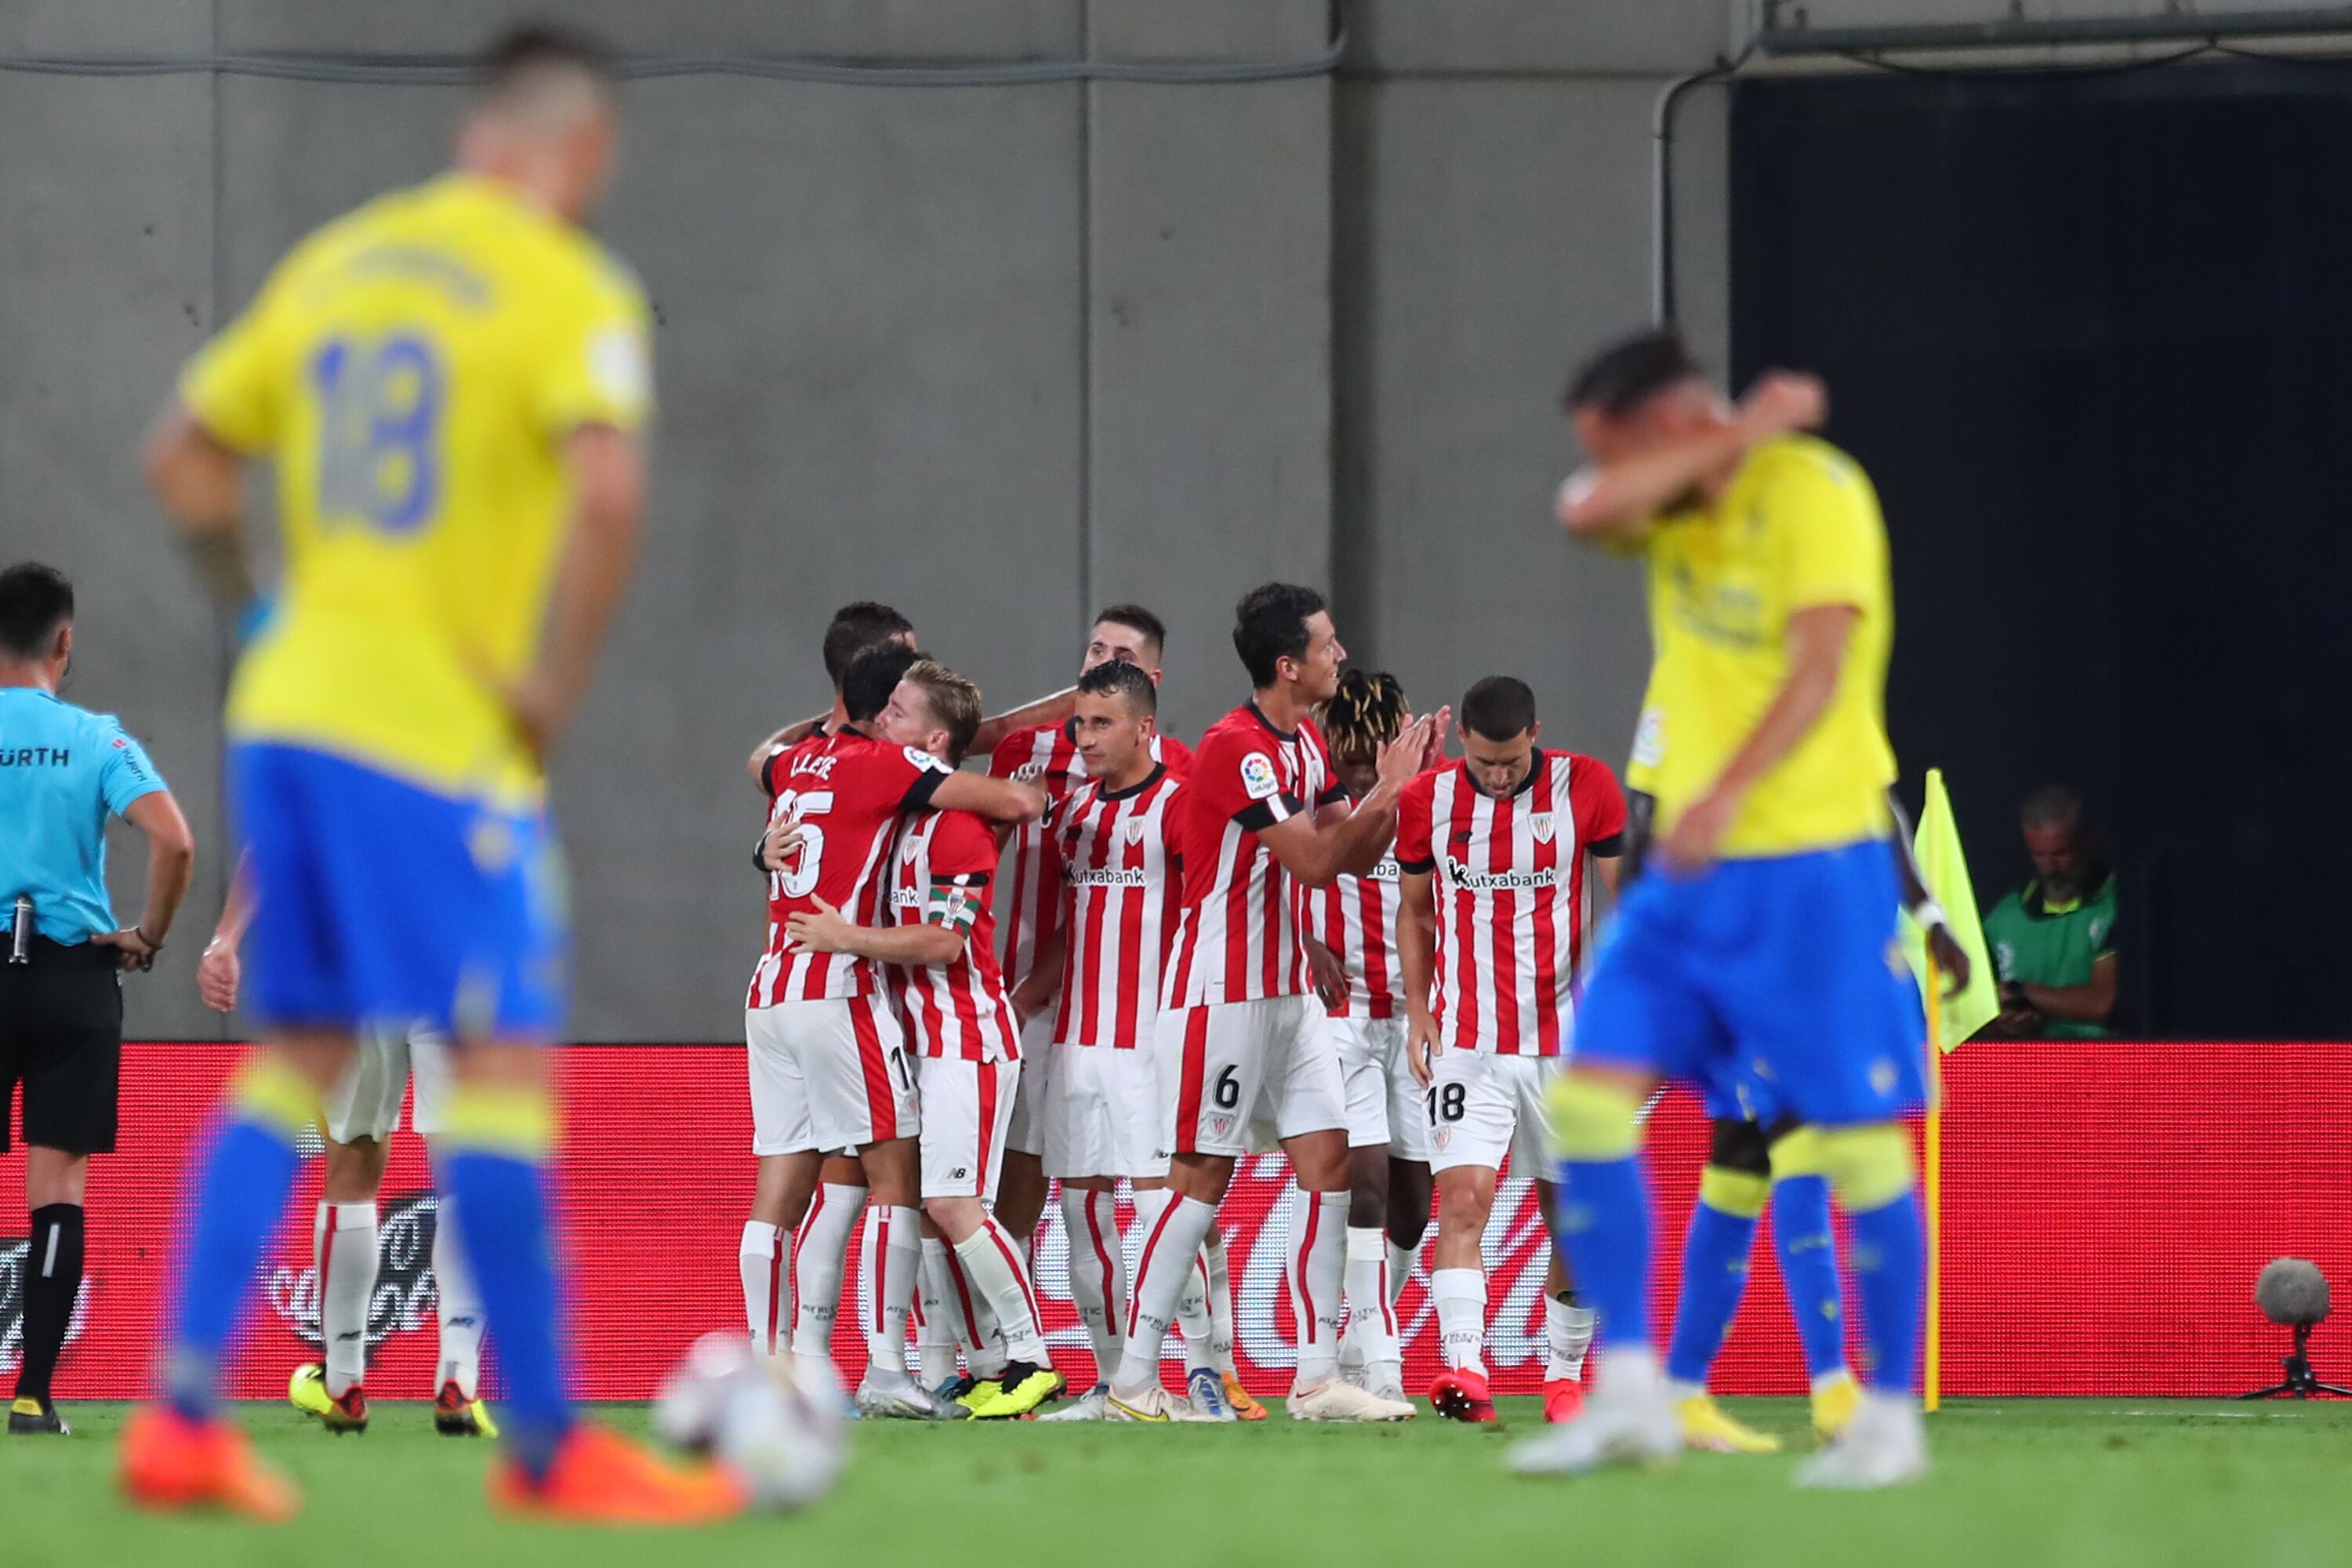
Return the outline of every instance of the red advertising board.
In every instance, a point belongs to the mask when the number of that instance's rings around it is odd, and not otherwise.
[[[2252,1306],[2253,1275],[2273,1256],[2305,1256],[2337,1280],[2352,1279],[2352,1045],[2142,1043],[1975,1045],[1947,1060],[1944,1388],[1951,1394],[2220,1395],[2271,1382],[2284,1339]],[[643,1398],[693,1338],[742,1321],[735,1254],[752,1179],[740,1046],[603,1046],[562,1052],[566,1130],[560,1190],[579,1387],[593,1398]],[[67,1398],[140,1393],[152,1365],[180,1172],[238,1051],[224,1045],[141,1044],[125,1050],[122,1152],[92,1163],[88,1280],[58,1385]],[[382,1209],[383,1267],[373,1314],[371,1392],[381,1397],[428,1395],[434,1350],[429,1183],[421,1144],[397,1137]],[[1282,1280],[1284,1168],[1273,1157],[1246,1161],[1221,1217],[1231,1245],[1239,1357],[1253,1389],[1279,1394],[1289,1382],[1289,1310]],[[261,1279],[229,1380],[240,1395],[277,1394],[292,1365],[318,1354],[310,1227],[319,1175],[312,1161]],[[1530,1392],[1541,1376],[1543,1235],[1524,1184],[1512,1182],[1489,1229],[1490,1363],[1503,1391]],[[1804,1380],[1766,1238],[1759,1239],[1751,1292],[1718,1366],[1721,1392],[1799,1393]],[[1670,1094],[1650,1128],[1664,1310],[1706,1136],[1695,1104]],[[1090,1376],[1090,1356],[1070,1301],[1059,1216],[1050,1205],[1036,1260],[1049,1342],[1074,1382]],[[19,1356],[23,1219],[21,1159],[0,1162],[0,1373]],[[1399,1303],[1412,1384],[1435,1372],[1435,1329],[1422,1275]],[[2313,1341],[2322,1371],[2352,1371],[2352,1333],[2330,1323]],[[836,1350],[853,1374],[863,1355],[847,1302]]]

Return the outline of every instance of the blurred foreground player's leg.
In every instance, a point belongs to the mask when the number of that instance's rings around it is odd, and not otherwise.
[[[489,1489],[499,1508],[582,1521],[681,1524],[739,1512],[741,1489],[716,1468],[680,1471],[572,1416],[562,1363],[544,1170],[555,1136],[548,1040],[558,1027],[566,966],[560,872],[543,805],[542,758],[576,710],[629,572],[646,484],[637,431],[651,406],[646,304],[632,280],[578,227],[602,189],[617,129],[607,69],[593,48],[526,29],[490,52],[451,175],[346,217],[281,262],[254,305],[192,362],[149,441],[147,476],[226,608],[240,613],[254,595],[240,528],[246,457],[268,454],[279,466],[287,569],[280,606],[240,659],[227,713],[231,789],[254,879],[252,1011],[267,1043],[241,1069],[228,1112],[191,1186],[194,1215],[173,1286],[164,1403],[134,1415],[121,1448],[124,1489],[149,1507],[217,1506],[282,1520],[299,1506],[292,1487],[260,1463],[212,1402],[217,1366],[296,1171],[295,1137],[345,1066],[358,1027],[415,1019],[450,1031],[463,1045],[438,1173],[466,1218],[462,1235],[499,1343],[512,1419]],[[347,258],[370,249],[435,266],[354,268]]]

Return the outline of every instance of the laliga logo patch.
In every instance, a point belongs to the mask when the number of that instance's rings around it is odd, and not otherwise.
[[[1240,770],[1242,783],[1246,794],[1254,800],[1270,799],[1280,793],[1280,784],[1272,762],[1262,753],[1251,753],[1243,760]]]
[[[1556,814],[1547,812],[1533,815],[1530,818],[1530,825],[1534,838],[1538,843],[1548,844],[1552,841],[1556,829]]]

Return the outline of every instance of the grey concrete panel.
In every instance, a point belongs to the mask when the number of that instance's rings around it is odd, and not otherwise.
[[[698,81],[647,90],[637,109],[639,147],[607,226],[653,289],[663,402],[654,509],[643,567],[596,697],[557,782],[581,898],[582,1032],[595,1037],[724,1037],[740,1028],[740,993],[765,927],[744,849],[762,814],[741,760],[758,736],[830,700],[816,647],[833,607],[857,596],[891,600],[916,620],[927,647],[975,679],[1003,706],[1066,676],[1078,607],[1079,272],[1076,88],[901,93]]]
[[[1900,26],[1990,22],[2016,18],[2033,20],[2179,16],[2186,8],[2205,14],[2283,12],[2323,9],[2326,0],[2208,0],[2192,7],[2184,7],[2176,0],[2022,0],[2019,5],[2008,0],[1805,0],[1803,9],[1807,24],[1813,26]],[[1793,8],[1783,5],[1784,25],[1790,25]]]
[[[1521,73],[1654,73],[1670,76],[1703,67],[1727,47],[1732,13],[1726,0],[1627,0],[1612,4],[1546,3],[1542,0],[1358,0],[1350,8],[1355,46],[1350,68],[1382,72]]]
[[[613,47],[635,52],[677,54],[727,52],[916,58],[1066,57],[1078,52],[1080,0],[696,0],[689,5],[654,5],[640,0],[411,0],[383,5],[320,5],[316,0],[218,0],[223,48],[397,52],[452,52],[476,47],[514,20],[547,18],[593,30]]]
[[[173,787],[200,838],[199,883],[158,971],[130,982],[128,1026],[135,1036],[217,1035],[218,1024],[195,1003],[193,964],[218,904],[222,845],[216,738],[223,669],[215,625],[140,482],[134,453],[140,434],[205,328],[211,287],[210,88],[203,79],[100,82],[17,76],[0,83],[0,261],[10,281],[0,300],[0,559],[41,558],[74,578],[79,604],[76,658],[64,696],[78,704],[119,714]],[[142,901],[143,840],[119,825],[110,845],[110,881],[119,920],[136,921]]]
[[[1244,693],[1229,640],[1234,602],[1245,588],[1275,575],[1321,584],[1329,579],[1329,82],[1316,80],[1212,88],[1100,84],[1091,89],[1089,583],[1097,601],[1139,597],[1168,620],[1172,637],[1165,718],[1188,739]]]
[[[0,50],[35,54],[202,52],[210,48],[214,0],[14,0],[0,10]]]
[[[1281,58],[1316,54],[1328,44],[1331,11],[1327,0],[1087,0],[1087,25],[1090,53],[1098,58],[1117,59],[1183,58]]]
[[[1478,676],[1517,673],[1537,688],[1549,742],[1621,761],[1628,746],[1648,654],[1637,571],[1568,543],[1549,514],[1551,492],[1576,459],[1557,399],[1573,361],[1647,317],[1648,110],[1656,82],[1554,79],[1524,81],[1412,80],[1343,87],[1343,362],[1349,377],[1342,468],[1349,476],[1339,541],[1361,658],[1396,671],[1422,707],[1454,700]]]

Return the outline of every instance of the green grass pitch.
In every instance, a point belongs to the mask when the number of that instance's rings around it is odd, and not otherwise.
[[[307,1511],[297,1526],[271,1531],[215,1519],[153,1519],[127,1511],[110,1487],[122,1405],[69,1405],[75,1438],[0,1440],[0,1564],[343,1568],[376,1563],[470,1568],[549,1563],[666,1568],[846,1568],[904,1563],[951,1568],[1157,1568],[1158,1564],[1420,1565],[1423,1568],[1686,1564],[1700,1568],[1834,1568],[1846,1563],[1979,1568],[2352,1565],[2352,1405],[2019,1400],[1957,1403],[1931,1419],[1936,1470],[1918,1489],[1858,1497],[1798,1494],[1789,1485],[1793,1458],[1693,1456],[1675,1470],[1540,1483],[1506,1477],[1496,1461],[1512,1433],[1421,1419],[1394,1428],[1296,1426],[1281,1417],[1244,1428],[858,1424],[852,1468],[833,1498],[803,1516],[758,1518],[690,1535],[559,1529],[493,1521],[481,1500],[484,1446],[436,1437],[425,1404],[379,1403],[368,1435],[332,1439],[282,1405],[245,1406],[247,1426],[306,1489]],[[1734,1401],[1735,1412],[1803,1446],[1801,1401]],[[1506,1420],[1523,1432],[1540,1420],[1533,1400],[1505,1400]],[[644,1408],[625,1405],[605,1418],[642,1429]]]

